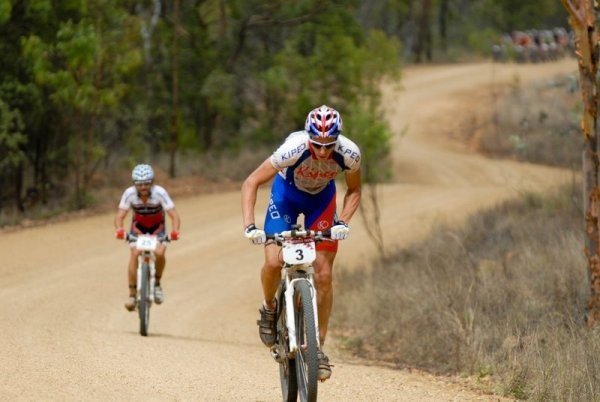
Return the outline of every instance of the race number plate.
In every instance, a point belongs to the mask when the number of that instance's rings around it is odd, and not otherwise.
[[[309,239],[300,241],[286,242],[283,243],[283,258],[286,263],[294,265],[312,263],[316,259],[315,242]]]
[[[150,236],[139,236],[136,242],[136,248],[139,250],[143,250],[152,251],[156,249],[158,242],[156,237]]]

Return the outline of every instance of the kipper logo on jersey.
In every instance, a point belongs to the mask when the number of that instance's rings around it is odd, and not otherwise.
[[[304,178],[317,179],[321,178],[330,180],[335,178],[337,174],[337,171],[320,171],[315,169],[311,169],[309,166],[305,165],[300,167],[295,170],[295,174],[300,177]]]

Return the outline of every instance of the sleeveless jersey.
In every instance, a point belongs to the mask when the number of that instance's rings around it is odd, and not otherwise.
[[[270,159],[271,164],[280,171],[279,175],[287,181],[294,184],[295,188],[310,194],[316,194],[322,191],[330,181],[334,180],[340,172],[345,171],[355,172],[359,169],[361,156],[358,146],[343,135],[339,135],[334,150],[326,160],[318,160],[309,146],[309,134],[305,131],[298,131],[289,135],[285,141],[272,155]]]
[[[119,209],[126,210],[133,210],[132,223],[136,223],[145,228],[151,228],[164,223],[165,217],[165,212],[175,207],[174,203],[165,189],[158,185],[152,185],[150,189],[150,196],[145,204],[138,195],[137,189],[133,186],[127,188],[123,194],[119,205]]]

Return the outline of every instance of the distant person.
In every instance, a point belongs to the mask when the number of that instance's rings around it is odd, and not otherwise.
[[[255,244],[265,244],[264,255],[265,259],[261,274],[264,300],[260,309],[259,337],[266,346],[272,346],[276,340],[276,303],[274,299],[281,277],[280,248],[275,242],[266,242],[266,234],[272,234],[291,229],[302,212],[304,218],[305,228],[320,231],[330,229],[333,242],[321,242],[316,245],[317,257],[314,263],[316,284],[319,333],[321,349],[317,353],[319,364],[318,377],[322,381],[331,377],[331,368],[328,358],[322,350],[325,340],[333,301],[332,278],[332,269],[337,250],[337,240],[346,239],[350,233],[349,222],[359,206],[361,194],[360,150],[354,142],[342,135],[342,120],[340,114],[333,108],[323,105],[309,112],[303,131],[292,132],[278,149],[247,177],[242,186],[242,204],[244,235]],[[264,231],[255,225],[254,210],[258,188],[273,179],[269,206],[267,211]],[[335,177],[344,171],[347,188],[340,216],[336,212],[336,194]]]
[[[114,221],[116,238],[123,239],[127,236],[124,227],[124,221],[129,209],[133,211],[130,233],[137,234],[148,234],[158,235],[166,233],[165,218],[165,212],[170,216],[171,224],[170,240],[179,240],[180,219],[174,204],[166,190],[161,186],[154,184],[154,172],[151,166],[146,164],[142,164],[135,166],[132,172],[133,185],[125,190],[121,198]],[[140,253],[132,244],[128,269],[129,296],[124,307],[129,311],[134,311],[136,306],[137,266],[137,260]],[[166,244],[162,242],[155,252],[156,256],[155,293],[155,302],[160,305],[164,300],[164,294],[161,285],[161,278],[163,274],[166,262],[165,256]]]

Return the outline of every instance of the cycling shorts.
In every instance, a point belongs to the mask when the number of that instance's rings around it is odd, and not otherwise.
[[[143,226],[140,222],[133,220],[131,228],[131,232],[135,234],[145,234],[160,235],[165,233],[165,226],[164,221],[160,223],[154,225],[150,227]]]
[[[150,227],[146,227],[142,225],[138,222],[134,220],[130,229],[130,233],[135,235],[144,234],[148,234],[153,235],[160,236],[165,234],[165,226],[164,221],[158,224],[154,225]],[[130,242],[130,246],[131,248],[135,247],[135,242]],[[165,246],[168,242],[165,240],[160,242]]]
[[[316,194],[310,194],[296,188],[293,183],[287,181],[277,174],[272,185],[271,195],[265,218],[265,231],[268,235],[291,229],[292,225],[296,224],[300,214],[304,214],[304,225],[307,229],[323,231],[332,227],[336,210],[336,189],[334,180],[330,181],[322,191]],[[317,243],[316,250],[337,252],[337,241],[324,241]]]

